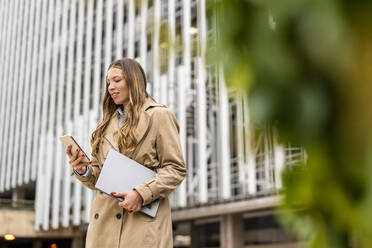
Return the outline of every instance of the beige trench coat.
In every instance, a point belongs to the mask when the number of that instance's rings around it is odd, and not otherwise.
[[[186,175],[186,170],[179,139],[179,127],[176,119],[172,111],[148,98],[145,103],[141,112],[138,126],[135,132],[136,137],[139,142],[134,152],[126,155],[143,165],[151,169],[158,169],[155,178],[135,187],[144,200],[143,206],[159,198],[161,199],[158,211],[155,218],[147,216],[140,212],[128,214],[124,209],[119,206],[117,200],[103,193],[96,191],[90,211],[90,221],[87,232],[86,243],[86,248],[138,248],[155,247],[164,248],[173,247],[171,212],[169,201],[167,196],[179,185]],[[103,144],[101,144],[97,155],[93,157],[89,172],[86,177],[75,176],[85,185],[93,190],[103,164],[110,149],[118,150],[118,143],[113,134],[118,128],[118,119],[115,113],[105,131]]]

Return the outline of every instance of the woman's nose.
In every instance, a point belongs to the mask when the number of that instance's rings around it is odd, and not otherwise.
[[[109,91],[114,89],[115,87],[116,86],[112,83],[110,83],[108,87],[108,89]]]

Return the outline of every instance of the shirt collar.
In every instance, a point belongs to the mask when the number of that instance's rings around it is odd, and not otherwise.
[[[123,109],[122,111],[121,107],[118,107],[117,109],[117,113],[118,117],[120,117],[124,116]]]

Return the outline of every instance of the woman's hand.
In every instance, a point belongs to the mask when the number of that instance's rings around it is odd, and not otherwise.
[[[91,162],[81,162],[81,161],[85,156],[83,153],[80,157],[79,154],[80,150],[78,148],[73,155],[71,152],[71,145],[69,145],[66,150],[66,153],[70,159],[69,162],[69,163],[75,171],[76,171],[80,174],[84,174],[86,170],[86,166],[89,164],[91,164]]]
[[[141,196],[136,190],[132,190],[132,191],[121,193],[112,192],[111,194],[116,197],[120,197],[124,198],[124,201],[120,202],[119,201],[119,206],[123,207],[124,208],[128,211],[128,213],[136,212],[140,210],[142,206],[143,202],[143,200]]]

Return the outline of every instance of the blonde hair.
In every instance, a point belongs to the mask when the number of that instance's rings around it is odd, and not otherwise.
[[[123,58],[112,62],[108,67],[107,71],[112,67],[121,69],[128,85],[129,95],[128,103],[125,107],[125,118],[123,123],[119,130],[114,134],[118,139],[118,144],[120,152],[127,153],[132,152],[135,148],[138,142],[134,133],[139,121],[140,112],[145,100],[149,96],[146,90],[146,85],[147,83],[146,76],[140,64],[136,60],[128,58]],[[103,141],[103,134],[110,121],[112,116],[116,111],[119,106],[115,104],[108,91],[108,84],[105,82],[106,88],[102,103],[103,117],[96,129],[91,136],[92,153],[94,157],[98,152],[99,146]]]

